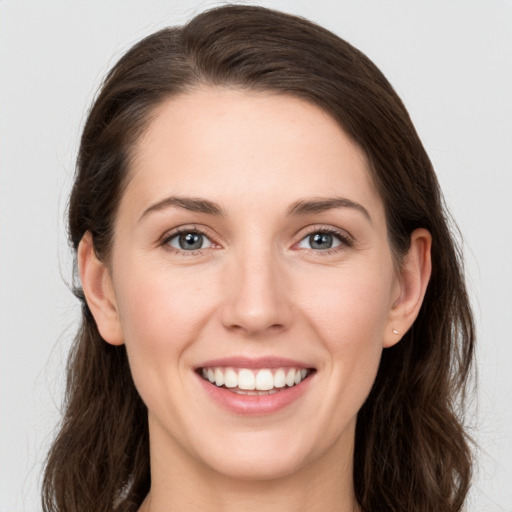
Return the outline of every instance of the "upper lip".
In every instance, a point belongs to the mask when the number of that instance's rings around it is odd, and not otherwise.
[[[252,369],[267,368],[278,368],[287,367],[311,369],[312,365],[299,361],[287,358],[270,356],[254,358],[250,358],[242,356],[236,356],[209,360],[204,362],[196,367],[195,369],[217,367],[228,367]]]

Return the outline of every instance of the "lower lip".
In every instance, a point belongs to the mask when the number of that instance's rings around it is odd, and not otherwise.
[[[232,412],[244,415],[264,415],[274,413],[284,408],[300,398],[309,386],[311,379],[311,375],[295,386],[283,388],[275,393],[267,395],[245,395],[236,393],[225,388],[218,387],[198,375],[197,376],[203,388],[216,403]]]

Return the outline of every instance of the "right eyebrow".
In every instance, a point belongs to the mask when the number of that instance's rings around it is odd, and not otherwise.
[[[140,222],[144,217],[153,212],[159,211],[166,208],[173,207],[177,207],[196,212],[210,215],[223,216],[224,214],[222,208],[217,204],[205,199],[199,198],[189,197],[169,196],[149,206],[143,213],[139,219]]]

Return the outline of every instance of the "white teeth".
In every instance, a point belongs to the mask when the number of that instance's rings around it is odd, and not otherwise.
[[[240,394],[253,395],[264,395],[274,393],[286,386],[291,387],[298,384],[308,376],[308,370],[304,368],[286,368],[252,370],[243,368],[238,369],[221,367],[202,368],[201,373],[204,379],[220,387],[224,386]]]
[[[233,388],[238,386],[238,377],[236,373],[233,369],[229,368],[225,371],[224,376],[224,385],[228,388]]]
[[[286,384],[286,380],[285,371],[282,369],[278,369],[274,375],[274,387],[277,388],[283,388]]]
[[[263,369],[258,371],[256,375],[256,386],[255,384],[256,389],[263,391],[267,391],[274,388],[274,379],[272,374],[269,369]]]
[[[255,377],[251,370],[245,369],[241,369],[238,374],[238,388],[245,390],[253,390],[256,388],[255,381]]]
[[[216,386],[222,386],[224,383],[224,373],[218,368],[216,368],[215,371],[215,382]]]

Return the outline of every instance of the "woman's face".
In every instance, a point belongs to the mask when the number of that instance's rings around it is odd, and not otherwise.
[[[200,468],[242,478],[274,478],[341,459],[350,465],[356,416],[374,381],[383,347],[398,341],[392,322],[394,306],[401,292],[388,241],[383,205],[372,183],[365,158],[331,117],[313,105],[292,97],[227,89],[205,88],[169,100],[160,107],[137,145],[129,179],[117,216],[110,265],[114,303],[122,336],[109,342],[125,342],[136,387],[148,408],[153,464],[181,460]]]

